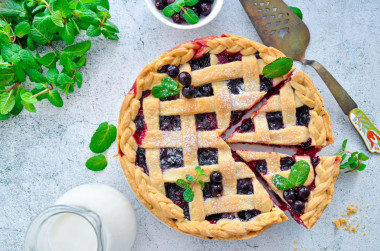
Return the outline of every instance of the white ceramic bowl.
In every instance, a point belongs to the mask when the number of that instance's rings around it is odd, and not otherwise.
[[[177,24],[172,21],[172,19],[167,17],[163,15],[162,10],[158,10],[155,5],[155,0],[145,0],[146,4],[155,17],[165,24],[174,28],[186,30],[189,29],[195,29],[203,26],[209,23],[210,22],[217,16],[221,9],[223,4],[224,0],[215,0],[213,4],[212,3],[212,8],[211,13],[207,16],[205,17],[201,16],[199,22],[196,24],[191,25],[185,23],[181,24]]]

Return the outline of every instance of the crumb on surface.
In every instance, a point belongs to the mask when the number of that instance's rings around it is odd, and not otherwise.
[[[294,250],[297,251],[298,249],[298,247],[294,247]]]
[[[339,229],[343,226],[347,224],[347,220],[341,217],[338,219],[333,221],[333,222],[335,225],[337,229]]]
[[[352,213],[357,213],[357,209],[353,207],[349,206],[348,205],[347,210],[348,216],[351,216]]]
[[[298,241],[299,240],[294,240],[294,243],[297,243]]]
[[[354,227],[352,227],[351,232],[356,233],[357,233],[357,229]]]

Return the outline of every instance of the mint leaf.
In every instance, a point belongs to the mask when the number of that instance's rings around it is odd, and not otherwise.
[[[7,67],[3,68],[0,68],[0,85],[9,85],[12,80],[13,80],[15,76],[14,67]]]
[[[14,32],[17,37],[21,38],[30,33],[30,24],[26,21],[24,21],[20,23],[15,26],[15,28]]]
[[[195,24],[199,22],[199,18],[196,14],[192,9],[185,9],[184,7],[183,12],[184,12],[183,16],[186,22],[188,22],[190,24]]]
[[[369,157],[363,153],[359,153],[358,155],[358,159],[361,161],[365,161],[369,159]]]
[[[192,6],[196,5],[199,1],[200,0],[183,0],[184,5],[187,6]]]
[[[282,190],[286,190],[291,189],[294,185],[294,184],[284,177],[278,174],[274,174],[272,177],[272,181],[274,185],[275,185],[277,189]]]
[[[23,100],[22,99],[21,103],[25,108],[27,111],[34,113],[36,112],[36,110],[35,106],[31,103],[27,102]]]
[[[201,184],[201,188],[203,191],[204,187],[204,181],[200,180],[197,181]]]
[[[360,163],[360,164],[357,170],[362,171],[365,169],[366,165],[364,163]]]
[[[161,85],[155,86],[152,89],[152,95],[157,98],[163,98],[171,96],[178,94],[180,90],[179,88],[179,84],[173,79],[169,77],[164,77],[161,81]]]
[[[37,98],[33,97],[33,94],[25,89],[21,89],[20,94],[21,99],[26,102],[33,104],[37,102]]]
[[[85,164],[87,168],[93,171],[100,171],[104,169],[107,165],[108,164],[106,158],[103,154],[95,156],[94,156],[88,159]]]
[[[39,63],[47,68],[56,68],[56,63],[58,59],[56,56],[56,54],[52,52],[53,53],[48,53],[46,54],[42,57],[37,57],[37,60]]]
[[[301,10],[299,8],[291,6],[288,7],[293,11],[291,12],[294,12],[301,20],[303,19],[303,15]]]
[[[61,97],[61,96],[57,90],[51,90],[53,91],[49,91],[47,98],[49,102],[53,105],[57,107],[62,107],[63,105],[63,101]]]
[[[76,81],[78,88],[82,88],[81,87],[83,79],[82,74],[79,72],[77,70],[74,74],[74,80]]]
[[[196,166],[195,169],[196,173],[198,177],[204,176],[208,176],[205,174],[204,173],[204,168],[203,170],[200,166]]]
[[[67,0],[55,0],[52,4],[52,9],[55,11],[60,11],[63,17],[66,18],[70,16],[71,16],[71,11]]]
[[[84,41],[79,43],[66,47],[63,51],[72,57],[80,57],[84,55],[91,47],[91,42],[90,40],[86,40]]]
[[[186,180],[189,182],[196,182],[196,181],[192,175],[188,174],[186,174]]]
[[[15,105],[11,111],[10,113],[15,116],[19,114],[23,109],[24,107],[21,102],[22,101],[21,96],[21,92],[22,88],[20,86],[16,88],[15,93],[16,100]]]
[[[4,120],[8,120],[9,118],[9,114],[4,114],[6,115],[0,114],[0,121]]]
[[[13,108],[15,106],[16,98],[13,94],[13,90],[8,93],[9,92],[4,92],[0,97],[0,114],[5,115],[9,113]]]
[[[347,143],[347,139],[345,139],[342,144],[342,150],[345,151]]]
[[[13,0],[8,0],[6,1],[2,1],[2,5],[0,9],[0,15],[17,18],[18,17],[22,17],[26,16],[26,13],[22,6],[22,4],[21,2],[17,2]]]
[[[174,7],[174,3],[169,5],[163,9],[163,13],[166,17],[170,17],[174,15],[177,12]]]
[[[308,177],[310,171],[310,167],[309,163],[303,160],[299,160],[301,161],[297,161],[292,167],[288,178],[291,183],[292,183],[297,187],[298,187],[304,184]]]
[[[194,198],[194,192],[189,188],[188,188],[184,191],[183,195],[183,199],[184,197],[185,201],[190,202],[192,202]]]
[[[34,69],[26,69],[26,72],[29,77],[30,80],[34,82],[40,83],[44,83],[48,81],[47,80],[45,76],[43,74],[38,71]]]
[[[60,28],[59,33],[62,38],[67,45],[71,45],[74,42],[75,38],[75,28],[72,22],[69,22],[65,23],[63,28]]]
[[[289,72],[292,68],[293,63],[293,59],[284,57],[280,57],[271,63],[267,65],[263,68],[263,75],[267,78],[273,78],[280,77],[284,75]]]
[[[117,130],[115,126],[111,124],[108,124],[108,122],[104,122],[99,125],[99,126],[94,134],[91,139],[90,145],[89,146],[92,152],[97,153],[101,153],[108,149],[115,140],[116,138],[116,134]]]
[[[176,184],[178,186],[184,189],[190,189],[190,186],[185,180],[181,179],[177,179]]]
[[[52,12],[51,17],[52,22],[59,27],[64,27],[62,16],[61,12],[59,10],[57,11]]]
[[[101,30],[99,26],[91,25],[90,25],[87,30],[86,33],[88,36],[93,37],[99,36],[101,34]]]

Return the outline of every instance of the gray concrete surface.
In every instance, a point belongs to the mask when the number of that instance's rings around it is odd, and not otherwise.
[[[198,239],[175,231],[154,218],[137,199],[127,184],[117,159],[111,158],[116,152],[115,144],[108,152],[109,165],[104,171],[97,173],[87,170],[84,163],[92,155],[88,147],[91,136],[99,123],[105,121],[117,123],[119,108],[124,96],[128,92],[140,70],[162,52],[184,41],[213,34],[230,33],[261,41],[237,0],[226,0],[221,13],[211,24],[194,31],[183,31],[170,28],[161,23],[152,16],[142,0],[110,0],[113,20],[120,28],[120,42],[107,41],[102,38],[94,39],[87,63],[83,70],[84,84],[64,101],[64,108],[58,109],[45,102],[37,104],[37,114],[25,112],[9,121],[0,122],[0,250],[22,250],[25,231],[33,218],[45,208],[53,204],[60,195],[77,185],[94,182],[107,184],[119,190],[129,198],[136,210],[138,221],[138,234],[133,250],[293,250],[297,247],[301,250],[380,250],[380,207],[379,156],[372,154],[366,171],[346,174],[341,172],[336,184],[336,191],[331,203],[313,229],[307,230],[291,220],[286,223],[275,226],[259,236],[248,240],[224,242]],[[311,41],[307,53],[308,58],[318,60],[329,69],[378,127],[380,127],[379,48],[380,27],[379,0],[315,1],[290,0],[286,2],[303,10],[305,22],[311,31]],[[323,150],[322,154],[333,154],[339,147],[344,138],[348,138],[348,148],[366,152],[364,144],[318,75],[310,68],[305,68],[322,94],[331,117],[336,143]],[[348,205],[354,203],[363,209],[349,219],[349,223],[355,226],[359,224],[358,233],[354,234],[343,230],[336,231],[332,221],[340,216]]]

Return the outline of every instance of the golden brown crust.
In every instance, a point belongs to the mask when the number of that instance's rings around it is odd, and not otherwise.
[[[117,136],[120,162],[126,177],[132,189],[145,206],[157,217],[171,227],[179,231],[203,238],[214,238],[224,240],[249,238],[255,236],[274,224],[287,220],[285,214],[276,207],[271,208],[271,211],[265,212],[246,222],[242,222],[238,219],[232,220],[223,219],[212,225],[207,221],[189,221],[184,218],[184,211],[165,196],[163,188],[163,180],[173,180],[178,173],[172,175],[168,173],[152,179],[144,173],[141,167],[135,166],[136,151],[138,146],[133,136],[136,130],[134,121],[141,105],[140,101],[143,91],[148,90],[159,83],[164,74],[157,74],[157,70],[166,64],[181,65],[181,70],[190,68],[187,62],[208,52],[217,54],[226,50],[230,52],[239,52],[245,57],[241,62],[229,63],[230,74],[224,78],[228,79],[230,76],[243,78],[250,81],[255,81],[265,65],[270,63],[279,57],[284,57],[284,54],[277,50],[263,45],[245,38],[229,35],[217,37],[213,36],[193,41],[186,42],[163,54],[145,67],[138,76],[134,86],[124,99],[120,112]],[[205,99],[200,107],[206,111],[215,111],[222,119],[230,110],[248,109],[261,99],[265,93],[257,92],[254,94],[231,97],[231,105],[224,108],[222,105],[218,105],[218,110],[210,106],[210,102]],[[171,136],[161,133],[152,133],[147,135],[143,143],[150,156],[157,156],[156,141],[163,140]],[[228,173],[225,177],[233,176],[242,178],[255,176],[247,168],[237,165],[234,169],[236,173],[230,171],[231,165],[220,166],[222,172]],[[160,112],[164,115],[181,115],[181,120],[186,121],[191,108],[191,101],[179,105],[183,108],[181,114],[171,111],[172,107],[167,102],[167,107]],[[194,76],[196,85],[202,85],[204,81],[216,81],[215,77],[209,69],[204,71],[200,70]],[[219,146],[219,157],[224,161],[221,163],[234,163],[229,152],[229,148],[221,142]],[[190,205],[190,210],[194,213],[194,217],[202,219],[204,212],[197,212],[196,207],[198,198],[196,194],[193,205]],[[233,182],[225,188],[227,193],[236,194],[236,187]],[[191,153],[184,151],[184,161],[188,163],[194,158]],[[201,142],[207,145],[209,135],[197,133],[202,138]],[[225,93],[226,89],[222,87],[219,89],[217,82],[213,84],[216,92]],[[217,123],[223,124],[223,128],[216,131],[219,135],[229,126],[223,121]],[[256,64],[260,71],[241,71],[242,68],[249,69]],[[289,77],[287,76],[274,79],[274,86]],[[257,50],[262,60],[258,61],[252,56]],[[257,91],[257,87],[250,85],[245,87],[251,91]],[[158,125],[153,121],[147,121],[148,127]],[[157,115],[153,109],[153,115],[148,119],[154,119]],[[144,99],[144,102],[156,102],[157,100]],[[178,143],[174,138],[169,142],[174,145]],[[246,197],[247,201],[252,202],[252,197]],[[223,69],[224,65],[217,65],[218,69]],[[210,166],[206,171],[210,172],[214,168]],[[158,161],[153,158],[146,161]],[[239,168],[244,168],[240,172],[236,172]],[[216,99],[215,102],[223,102]],[[182,137],[186,137],[182,131]]]

